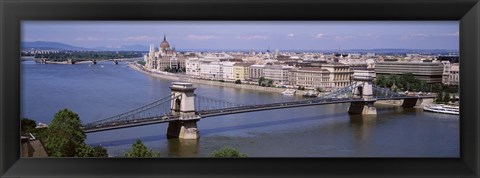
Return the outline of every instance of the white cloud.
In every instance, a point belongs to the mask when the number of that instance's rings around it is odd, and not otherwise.
[[[356,38],[354,36],[350,35],[338,35],[334,37],[334,40],[338,41],[342,41],[351,39]]]
[[[140,35],[142,36],[131,36],[124,38],[124,41],[152,41],[156,39],[153,37],[148,36],[144,35]]]
[[[257,35],[252,35],[250,36],[241,36],[237,37],[237,39],[244,40],[265,40],[269,38],[267,36]]]
[[[185,38],[189,40],[208,40],[218,38],[217,36],[211,35],[195,35],[191,34],[185,37]]]
[[[319,39],[324,37],[324,34],[320,33],[316,34],[314,37],[315,39]]]
[[[294,33],[290,33],[286,35],[286,37],[291,38],[295,36],[295,34]]]
[[[398,39],[402,40],[417,39],[422,39],[430,37],[430,35],[428,34],[420,33],[416,33],[414,34],[409,34],[403,35]]]
[[[106,48],[120,48],[123,46],[115,45],[107,45]]]
[[[454,37],[458,37],[459,35],[459,31],[457,31],[457,32],[445,34],[440,34],[440,36],[445,36]]]
[[[94,37],[79,37],[75,38],[75,41],[98,41],[101,39]]]
[[[360,34],[357,36],[362,37],[371,37],[374,35],[371,33],[363,33],[365,34]]]
[[[416,34],[411,34],[408,36],[413,37],[427,37],[431,36],[428,34],[418,33]]]

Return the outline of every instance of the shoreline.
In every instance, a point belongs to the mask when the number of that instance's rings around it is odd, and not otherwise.
[[[25,57],[21,57],[21,60],[30,60],[34,61],[38,63],[51,64],[72,65],[79,64],[85,64],[92,63],[92,60],[87,60],[77,61],[74,63],[73,64],[67,60],[68,61],[51,61],[47,60],[45,61],[41,61],[45,58],[41,58],[29,57],[28,59]],[[128,61],[137,60],[141,58],[113,58],[111,59],[101,59],[97,60],[95,59],[96,62],[115,61]]]
[[[255,85],[243,84],[239,84],[209,80],[200,79],[192,78],[189,76],[181,75],[177,74],[173,74],[165,72],[151,72],[146,70],[142,67],[135,63],[133,65],[131,62],[128,66],[137,71],[150,76],[170,80],[186,82],[203,84],[207,84],[217,86],[228,87],[232,88],[245,89],[260,91],[269,92],[280,93],[284,91],[289,88],[284,88],[264,87]],[[301,96],[307,92],[307,91],[296,90],[295,95],[296,96]]]

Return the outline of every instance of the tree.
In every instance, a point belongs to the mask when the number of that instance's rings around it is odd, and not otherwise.
[[[225,147],[219,150],[215,150],[211,153],[211,157],[218,158],[234,158],[247,157],[247,155],[239,152],[237,149],[230,147]]]
[[[443,102],[444,97],[443,96],[443,92],[439,92],[437,96],[436,102]]]
[[[107,151],[104,147],[100,146],[91,147],[91,146],[84,144],[83,144],[78,148],[77,149],[77,157],[108,157],[108,155]]]
[[[265,78],[264,77],[260,77],[258,81],[258,85],[261,86],[266,86],[264,84]]]
[[[160,157],[160,153],[159,152],[155,152],[151,150],[150,150],[143,144],[141,140],[137,139],[135,143],[132,145],[132,149],[129,151],[125,152],[124,156],[127,157],[136,157],[149,158]]]
[[[237,80],[236,79],[235,84],[241,84],[241,80]]]
[[[267,81],[267,86],[269,87],[273,86],[273,80],[269,79],[265,80]]]
[[[377,77],[375,81],[375,84],[378,86],[382,87],[386,87],[387,79],[385,76],[381,75]]]
[[[36,122],[33,120],[26,118],[22,118],[21,121],[21,131],[24,133],[30,133],[34,132],[34,131],[36,127]]]
[[[53,119],[46,131],[46,138],[43,140],[45,148],[49,155],[55,157],[72,157],[77,156],[77,149],[83,146],[86,136],[81,126],[81,122],[79,116],[75,113],[67,109],[62,109],[55,114]]]
[[[450,95],[447,91],[446,94],[445,93],[443,101],[445,102],[449,102],[451,100]]]
[[[169,72],[172,70],[168,65],[167,67],[165,67],[164,71]]]
[[[146,62],[144,61],[136,61],[137,63],[143,66],[145,66]]]

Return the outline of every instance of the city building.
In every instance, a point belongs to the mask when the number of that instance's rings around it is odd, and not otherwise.
[[[265,65],[251,65],[249,68],[249,76],[250,80],[257,81],[262,77],[264,77],[264,69]]]
[[[221,66],[220,62],[211,62],[201,61],[200,64],[200,75],[202,78],[214,80],[218,80],[223,79],[223,75],[222,73]]]
[[[222,75],[222,79],[226,81],[234,81],[233,68],[233,64],[234,66],[235,62],[221,62],[220,64],[220,68]]]
[[[197,58],[189,58],[185,60],[185,63],[186,75],[196,76],[200,76],[200,60]]]
[[[448,62],[444,63],[444,69],[443,74],[442,83],[446,85],[456,85],[458,86],[460,81],[459,80],[459,63],[453,63]]]
[[[185,60],[182,58],[177,58],[177,54],[175,50],[175,48],[170,48],[170,45],[166,39],[165,35],[163,40],[160,44],[158,50],[153,46],[155,45],[150,45],[149,54],[148,52],[145,56],[144,54],[145,67],[146,69],[163,71],[167,68],[176,69],[180,69],[185,67]]]
[[[334,63],[321,64],[321,69],[325,69],[329,71],[330,73],[329,78],[330,76],[331,88],[333,88],[333,89],[345,87],[351,84],[351,76],[353,75],[353,71],[351,70],[349,65],[336,62],[332,62]]]
[[[415,78],[424,81],[428,83],[441,83],[444,71],[443,63],[437,62],[377,62],[375,65],[375,71],[378,76],[401,75],[409,73],[413,74]]]
[[[290,70],[294,68],[293,66],[272,65],[267,65],[264,67],[263,74],[265,79],[268,79],[273,80],[273,84],[276,85],[289,85],[291,84],[289,78],[290,74]]]
[[[302,68],[296,68],[292,70],[291,71],[291,79],[290,77],[291,83],[295,86],[301,86],[306,88],[307,89],[312,89],[321,88],[322,90],[329,91],[333,88],[334,84],[334,82],[330,81],[330,72],[329,70],[316,67],[306,67]]]
[[[233,66],[233,75],[235,80],[238,80],[245,81],[249,79],[249,72],[251,64],[247,63],[235,63]]]

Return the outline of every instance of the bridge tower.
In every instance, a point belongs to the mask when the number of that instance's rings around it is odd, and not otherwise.
[[[167,138],[195,139],[199,139],[199,133],[197,127],[197,121],[201,118],[195,114],[194,93],[195,89],[191,83],[178,82],[174,82],[170,88],[174,99],[171,102],[171,110],[172,114],[179,116],[179,120],[169,122],[169,125],[167,131]]]
[[[375,109],[374,104],[376,100],[373,95],[373,86],[372,82],[375,77],[375,71],[372,69],[354,69],[353,80],[353,81],[358,83],[359,84],[355,89],[355,95],[362,98],[363,100],[364,101],[351,102],[348,113],[351,114],[374,115],[378,114],[377,113],[376,108]]]

